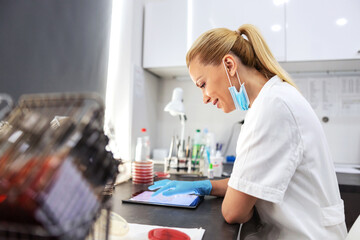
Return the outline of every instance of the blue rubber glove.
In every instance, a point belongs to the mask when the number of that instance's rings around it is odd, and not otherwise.
[[[165,196],[169,196],[177,194],[188,194],[205,195],[209,195],[212,189],[212,185],[210,181],[209,180],[197,181],[174,181],[166,179],[164,180],[158,181],[154,183],[154,185],[148,187],[149,190],[154,190],[160,188],[160,189],[153,193],[152,196],[155,196],[161,193]]]

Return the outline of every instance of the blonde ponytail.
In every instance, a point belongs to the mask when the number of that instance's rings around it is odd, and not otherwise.
[[[281,67],[274,57],[264,39],[259,31],[255,26],[248,24],[243,24],[236,32],[225,28],[218,28],[210,30],[204,33],[193,43],[186,56],[186,61],[188,68],[191,61],[197,56],[202,64],[220,64],[225,55],[231,52],[235,54],[241,61],[245,65],[256,69],[268,79],[276,75],[281,79],[296,87],[295,83],[291,79],[287,72]]]
[[[286,82],[296,87],[295,83],[292,80],[289,75],[279,64],[276,60],[260,32],[254,25],[249,24],[245,24],[241,26],[236,32],[241,35],[245,35],[248,41],[252,47],[255,53],[255,63],[254,67],[256,68],[266,76],[269,74],[270,76],[277,75],[281,79]]]

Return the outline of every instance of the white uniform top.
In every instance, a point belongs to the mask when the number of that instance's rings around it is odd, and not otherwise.
[[[256,234],[259,239],[345,239],[347,232],[344,219],[344,206],[340,196],[338,184],[332,160],[322,127],[316,115],[309,104],[296,88],[274,76],[263,87],[246,115],[244,124],[241,129],[236,149],[237,155],[228,185],[234,189],[259,198],[255,204],[263,225],[262,229]]]

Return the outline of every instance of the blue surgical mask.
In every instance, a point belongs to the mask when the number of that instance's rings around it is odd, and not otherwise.
[[[243,84],[241,84],[239,76],[237,70],[236,72],[237,78],[239,82],[240,86],[240,91],[238,92],[235,87],[236,86],[232,86],[228,72],[226,68],[225,62],[223,60],[223,62],[225,69],[230,85],[230,87],[228,88],[230,92],[234,103],[237,110],[239,109],[244,110],[248,110],[249,103],[249,99],[243,82]]]

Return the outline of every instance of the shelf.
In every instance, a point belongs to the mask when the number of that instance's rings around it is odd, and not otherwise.
[[[356,71],[356,72],[360,71],[360,59],[355,59],[353,60],[339,60],[317,61],[309,61],[287,62],[280,62],[280,64],[284,69],[290,73],[307,72],[352,72]],[[176,78],[179,80],[186,80],[190,79],[188,72],[187,66],[177,66],[175,67],[164,67],[148,68],[147,70],[151,72],[159,77],[164,78]]]

